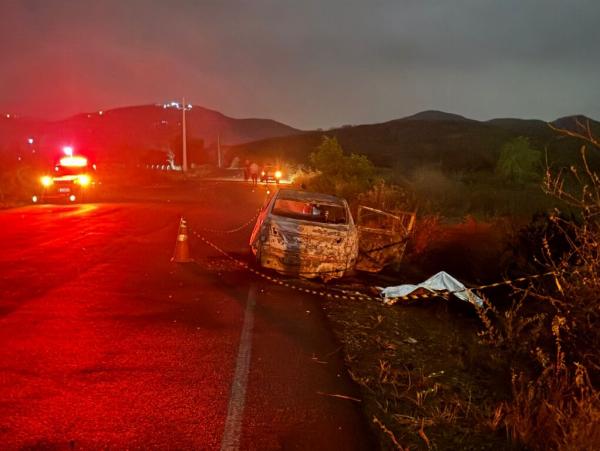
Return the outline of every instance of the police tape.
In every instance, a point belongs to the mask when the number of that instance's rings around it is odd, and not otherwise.
[[[229,229],[222,229],[210,228],[198,227],[198,230],[211,233],[218,234],[229,234],[238,232],[244,229],[256,221],[263,207],[259,207],[254,214],[250,219],[239,226]],[[271,192],[268,188],[265,191],[265,199],[263,199],[263,203],[268,197]]]
[[[237,227],[230,229],[221,229],[209,228],[199,227],[198,230],[211,233],[220,234],[229,234],[238,232],[244,229],[256,221],[260,213],[261,209],[259,208],[253,216],[249,220]]]
[[[503,286],[511,285],[523,282],[542,278],[552,276],[556,276],[561,272],[557,271],[549,271],[549,272],[532,275],[525,276],[508,280],[501,281],[489,284],[483,285],[478,286],[472,289],[483,290]]]
[[[275,284],[294,290],[305,293],[335,299],[340,299],[357,300],[360,298],[368,298],[372,300],[380,301],[382,300],[363,294],[351,294],[343,293],[341,294],[321,289],[312,288],[288,282],[288,281],[265,273],[254,268],[249,264],[234,257],[198,232],[194,231],[194,235],[207,245],[211,247],[238,266],[246,270],[255,275]]]
[[[428,291],[416,294],[411,294],[395,297],[374,297],[358,291],[350,290],[318,284],[319,289],[302,287],[278,278],[266,274],[235,258],[199,233],[195,232],[197,237],[238,265],[260,277],[285,287],[299,291],[336,299],[346,299],[353,300],[357,298],[382,302],[388,305],[392,305],[401,301],[414,301],[438,297],[449,299],[450,295],[465,291],[469,295],[473,292],[513,284],[558,274],[555,271],[505,280],[489,284],[453,291],[448,290]],[[257,220],[262,208],[259,208],[251,218],[239,226],[231,229],[197,228],[201,231],[218,234],[229,234],[241,231]],[[315,275],[324,274],[321,272],[298,272],[299,276],[311,274]],[[270,194],[270,190],[266,189],[265,198]],[[403,241],[391,245],[402,244]],[[323,291],[324,286],[329,291]],[[338,273],[340,271],[327,271],[332,272]]]
[[[240,260],[234,257],[213,242],[197,232],[193,232],[202,242],[211,247],[241,268],[248,271],[253,274],[270,282],[296,291],[336,300],[368,300],[389,305],[393,305],[400,302],[405,303],[435,298],[443,298],[448,300],[452,294],[464,292],[470,293],[483,290],[502,286],[506,286],[550,276],[556,276],[558,273],[554,271],[511,279],[474,287],[467,287],[463,290],[450,291],[452,290],[429,291],[418,293],[413,293],[401,296],[384,298],[382,297],[376,297],[357,291],[343,289],[335,287],[329,287],[322,284],[317,288],[313,287],[303,286],[263,272],[253,267],[248,263]]]

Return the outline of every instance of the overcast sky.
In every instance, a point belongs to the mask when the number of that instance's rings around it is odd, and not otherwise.
[[[234,117],[269,117],[303,129],[385,121],[428,109],[439,109],[481,119],[507,116],[550,120],[562,115],[582,113],[600,120],[600,0],[364,0],[271,0],[233,1],[171,0],[0,0],[0,111],[58,119],[74,113],[128,105],[154,103],[185,96],[190,101]]]

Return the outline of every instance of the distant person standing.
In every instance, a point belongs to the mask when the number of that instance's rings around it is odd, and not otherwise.
[[[244,165],[244,180],[247,181],[249,180],[250,176],[250,162],[249,160],[245,160]]]
[[[250,165],[249,170],[250,176],[252,180],[253,187],[257,186],[259,171],[259,167],[257,163],[254,162]]]

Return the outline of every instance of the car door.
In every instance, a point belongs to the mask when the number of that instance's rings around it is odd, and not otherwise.
[[[415,226],[416,214],[412,212],[397,212],[391,213],[364,206],[359,206],[356,224],[358,229],[359,245],[359,255],[355,269],[371,272],[377,272],[390,264],[398,262],[402,259],[408,240]]]

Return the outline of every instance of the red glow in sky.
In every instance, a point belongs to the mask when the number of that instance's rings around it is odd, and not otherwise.
[[[373,3],[348,0],[219,1],[91,0],[11,0],[0,2],[0,112],[58,119],[76,113],[132,105],[160,103],[184,96],[191,102],[236,117],[267,117],[305,128],[388,120],[431,108],[449,111],[480,119],[511,116],[550,119],[577,112],[600,118],[600,99],[596,88],[600,63],[596,56],[600,33],[596,19],[600,14],[598,2],[548,0],[544,9],[536,2],[503,1],[478,3],[476,8],[471,1],[441,2],[385,1]]]

